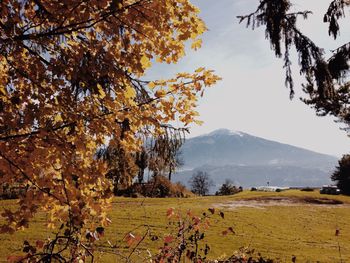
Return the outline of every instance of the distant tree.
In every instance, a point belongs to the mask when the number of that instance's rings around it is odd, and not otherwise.
[[[107,165],[107,169],[106,178],[110,179],[113,185],[113,191],[115,195],[116,195],[120,187],[126,187],[131,185],[133,179],[139,170],[137,165],[135,162],[135,154],[127,152],[123,149],[120,144],[117,144],[112,147],[111,146],[102,148],[97,151],[97,158],[105,161]]]
[[[149,158],[146,150],[143,146],[140,151],[136,153],[135,163],[138,167],[139,168],[138,175],[138,183],[140,183],[141,184],[144,180],[144,172],[148,165],[148,158]]]
[[[145,144],[140,149],[140,150],[134,153],[126,152],[119,143],[112,146],[102,147],[96,153],[97,158],[106,161],[108,171],[106,175],[113,182],[114,188],[114,193],[117,194],[120,186],[125,187],[130,186],[135,176],[137,175],[137,180],[140,184],[144,182],[144,173],[147,167],[152,172],[154,177],[168,173],[169,180],[171,180],[171,175],[181,163],[179,156],[178,150],[181,146],[184,140],[187,129],[176,129],[170,126],[163,126],[163,134],[152,139],[152,137],[145,139]]]
[[[340,161],[339,159],[339,164],[334,172],[331,177],[332,180],[337,182],[337,185],[339,189],[341,189],[344,194],[349,195],[350,195],[350,155],[343,155],[343,156]]]
[[[151,146],[151,155],[150,153],[151,164],[149,168],[153,173],[154,177],[161,174],[164,175],[167,173],[169,181],[171,181],[172,174],[176,171],[176,168],[182,165],[182,161],[180,157],[180,149],[185,139],[185,132],[189,131],[186,129],[176,129],[165,129],[166,132],[156,138],[153,142]]]
[[[184,161],[181,155],[182,155],[182,152],[178,149],[177,151],[171,160],[168,167],[168,178],[171,182],[172,178],[172,174],[180,167],[184,165]]]
[[[211,180],[210,175],[206,172],[200,171],[198,171],[194,173],[189,181],[191,187],[191,191],[196,194],[204,196],[205,195],[209,194],[210,187],[214,185],[213,181]]]
[[[225,181],[219,189],[215,194],[216,195],[232,195],[237,193],[240,192],[242,188],[240,187],[236,187],[230,179],[226,179]]]
[[[247,26],[256,27],[265,27],[265,37],[270,41],[270,45],[276,56],[284,59],[284,68],[286,72],[285,83],[290,90],[290,96],[293,97],[294,93],[294,86],[291,67],[292,63],[291,50],[295,48],[299,58],[300,75],[304,76],[306,81],[303,86],[303,91],[307,94],[308,98],[303,99],[304,102],[314,108],[319,116],[331,115],[335,116],[340,121],[346,124],[346,130],[350,130],[350,82],[349,80],[350,42],[344,44],[335,48],[330,56],[326,57],[325,50],[317,45],[298,27],[298,19],[306,19],[313,12],[308,10],[295,12],[291,11],[292,1],[288,0],[260,0],[256,10],[250,14],[242,16],[238,16],[241,22],[245,21]],[[328,34],[335,39],[339,36],[340,32],[339,19],[345,17],[345,8],[350,7],[350,1],[340,0],[329,0],[329,6],[320,23],[329,23]]]

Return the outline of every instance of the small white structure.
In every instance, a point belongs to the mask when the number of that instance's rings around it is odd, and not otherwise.
[[[272,192],[277,192],[284,191],[290,189],[289,187],[285,187],[273,186],[258,186],[260,187],[256,187],[257,191]]]

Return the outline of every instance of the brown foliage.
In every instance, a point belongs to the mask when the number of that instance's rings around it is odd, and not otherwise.
[[[194,194],[185,187],[185,186],[178,182],[177,183],[173,183],[168,179],[164,176],[156,176],[147,183],[141,183],[143,184],[136,183],[129,188],[123,191],[120,191],[118,194],[129,196],[137,196],[137,194],[147,197],[190,197]]]
[[[110,205],[112,194],[112,185],[105,175],[108,171],[105,160],[96,158],[96,151],[104,145],[120,149],[119,160],[127,159],[139,151],[147,137],[158,137],[164,133],[164,127],[169,127],[169,123],[178,123],[180,128],[197,121],[195,108],[198,97],[203,93],[204,87],[213,85],[219,78],[210,71],[200,68],[193,73],[180,73],[167,80],[144,81],[143,77],[153,61],[175,63],[184,55],[185,41],[190,40],[194,49],[200,48],[200,36],[206,29],[204,23],[198,16],[199,10],[187,0],[127,0],[123,1],[105,0],[70,0],[36,1],[0,0],[0,185],[7,183],[11,185],[29,186],[25,194],[20,197],[17,210],[4,212],[7,222],[0,228],[0,232],[10,232],[28,226],[28,221],[40,208],[48,212],[48,226],[53,227],[66,223],[71,235],[76,234],[77,242],[67,241],[70,246],[79,242],[79,232],[94,227],[94,222],[108,223],[106,210]],[[130,182],[130,169],[119,164],[115,167],[126,182]],[[71,247],[71,255],[75,255],[78,262],[81,258],[81,246]]]

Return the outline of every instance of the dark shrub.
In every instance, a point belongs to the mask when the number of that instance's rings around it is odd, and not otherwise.
[[[232,195],[242,191],[243,190],[242,187],[236,187],[231,181],[227,179],[225,182],[215,194],[216,195]]]
[[[309,187],[305,187],[307,188],[302,188],[301,191],[311,192],[315,190],[314,189]]]
[[[130,187],[122,191],[118,191],[118,195],[133,197],[143,197],[141,196],[150,197],[189,197],[193,195],[189,190],[187,190],[185,186],[178,182],[174,184],[169,181],[166,177],[162,176],[156,176],[146,183],[135,183]]]
[[[345,155],[338,161],[338,165],[335,170],[331,177],[332,180],[336,182],[337,187],[341,190],[343,194],[350,195],[350,155]]]

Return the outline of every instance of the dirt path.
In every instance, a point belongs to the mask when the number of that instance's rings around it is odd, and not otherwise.
[[[260,209],[264,209],[265,207],[276,206],[298,206],[302,205],[309,206],[317,206],[333,208],[336,207],[350,207],[350,204],[345,204],[341,201],[335,199],[325,198],[301,197],[259,197],[257,198],[252,198],[232,201],[224,203],[218,203],[214,204],[215,207],[219,207],[223,208],[234,209],[242,207],[248,207]]]

